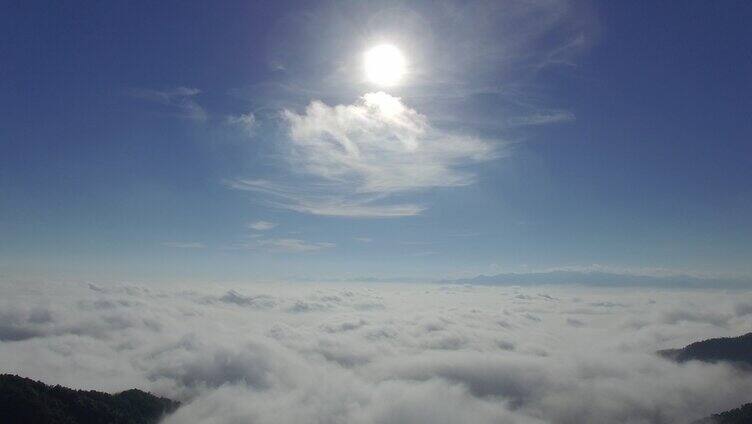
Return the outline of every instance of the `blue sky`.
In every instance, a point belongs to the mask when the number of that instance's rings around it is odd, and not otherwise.
[[[504,1],[483,3],[313,2],[19,2],[7,5],[0,19],[0,147],[0,278],[14,280],[241,281],[375,277],[433,279],[467,275],[559,269],[610,269],[628,272],[674,272],[752,276],[752,169],[750,162],[752,131],[752,32],[747,28],[752,9],[749,2],[551,2]],[[385,87],[364,79],[363,52],[387,42],[403,52],[407,71],[400,83]]]

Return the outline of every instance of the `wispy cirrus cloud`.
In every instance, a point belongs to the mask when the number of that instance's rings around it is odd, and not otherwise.
[[[235,250],[240,250],[263,251],[273,253],[303,253],[320,251],[336,247],[336,243],[326,242],[313,242],[295,238],[263,238],[259,233],[252,236],[250,241],[238,244],[231,245],[226,249]]]
[[[259,221],[255,221],[248,224],[247,225],[248,228],[258,231],[266,231],[274,228],[278,226],[278,224],[272,222],[260,220]]]
[[[335,243],[323,242],[311,242],[299,239],[291,238],[272,238],[270,239],[262,239],[257,241],[256,244],[260,247],[273,252],[286,252],[293,253],[318,251],[335,247]]]
[[[266,232],[275,228],[279,225],[273,222],[259,220],[246,224],[246,227],[258,232],[249,234],[246,241],[228,247],[233,250],[241,249],[242,250],[263,251],[275,253],[298,253],[313,252],[332,248],[336,247],[335,243],[316,241],[309,241],[298,238],[288,237],[268,237]]]
[[[393,217],[418,215],[425,207],[412,203],[394,202],[394,196],[432,188],[464,186],[474,183],[476,174],[468,169],[468,165],[499,157],[498,144],[476,137],[447,132],[433,127],[425,116],[404,104],[401,99],[382,92],[366,93],[356,104],[329,106],[319,101],[312,101],[301,115],[288,109],[282,113],[288,132],[285,149],[288,176],[296,182],[295,186],[261,180],[238,180],[230,182],[231,187],[267,195],[276,206],[305,213],[333,216],[366,217]]]
[[[244,114],[227,116],[226,120],[227,124],[238,127],[239,128],[248,135],[253,135],[255,131],[257,125],[257,121],[255,115],[250,112]]]
[[[149,101],[169,107],[176,111],[176,115],[183,118],[199,121],[206,121],[208,116],[206,111],[194,98],[201,93],[201,89],[184,87],[181,86],[174,89],[164,91],[148,89],[133,89],[128,92],[134,97]]]
[[[412,203],[383,203],[383,195],[361,195],[354,193],[337,193],[337,186],[322,184],[310,184],[304,187],[299,185],[295,186],[263,180],[245,179],[240,179],[226,182],[228,186],[234,189],[261,194],[268,205],[303,213],[325,216],[363,218],[390,218],[419,215],[426,207]]]
[[[508,123],[513,126],[529,126],[544,125],[574,121],[575,117],[574,113],[562,110],[562,111],[539,112],[529,115],[516,117],[509,119]]]

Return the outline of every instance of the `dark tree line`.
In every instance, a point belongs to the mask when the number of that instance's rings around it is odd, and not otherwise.
[[[92,391],[75,390],[58,385],[50,386],[40,382],[14,375],[5,374],[0,376],[0,423],[31,424],[142,424],[157,423],[162,417],[178,408],[179,403],[166,398],[158,397],[142,391],[134,389],[115,394]]]

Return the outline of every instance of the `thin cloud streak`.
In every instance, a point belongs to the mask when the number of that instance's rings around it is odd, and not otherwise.
[[[250,136],[254,135],[257,126],[257,122],[256,118],[254,114],[250,112],[239,115],[232,115],[227,117],[226,122],[230,125],[235,126],[243,130],[246,134]]]
[[[394,218],[419,215],[426,207],[415,204],[383,204],[384,196],[349,195],[337,194],[336,187],[318,186],[312,186],[305,190],[298,187],[294,188],[264,180],[255,180],[248,179],[242,180],[227,181],[226,186],[238,190],[258,193],[266,196],[264,201],[268,206],[291,210],[302,213],[325,216],[359,218]]]
[[[260,220],[247,224],[248,228],[258,231],[265,231],[270,230],[276,227],[277,227],[278,224],[271,222]]]
[[[289,252],[293,253],[304,252],[312,252],[335,247],[335,243],[323,242],[308,242],[300,239],[288,238],[276,238],[272,239],[266,239],[258,240],[257,244],[261,247],[273,252]]]
[[[555,111],[551,112],[541,112],[531,115],[512,118],[508,121],[511,126],[531,126],[546,125],[574,121],[575,117],[574,113],[567,111]]]
[[[130,94],[134,97],[160,104],[174,109],[178,111],[177,115],[180,117],[202,122],[207,120],[208,116],[204,108],[197,103],[195,97],[202,92],[198,88],[178,87],[174,89],[163,91],[147,89],[134,89],[130,90]]]
[[[308,241],[296,238],[264,238],[264,234],[250,234],[251,240],[244,242],[231,245],[225,248],[229,250],[240,250],[263,251],[271,253],[303,253],[320,251],[336,247],[336,243],[326,242],[316,242]]]

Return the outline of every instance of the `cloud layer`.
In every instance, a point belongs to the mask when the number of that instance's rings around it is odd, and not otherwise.
[[[681,346],[698,339],[742,333],[752,325],[752,296],[749,292],[673,291],[577,288],[532,288],[381,284],[357,285],[255,285],[242,288],[198,287],[147,288],[134,286],[102,287],[95,285],[0,285],[0,362],[3,370],[67,386],[115,391],[135,386],[184,401],[184,405],[167,423],[283,423],[306,422],[349,423],[425,422],[524,423],[651,423],[684,422],[749,401],[752,378],[723,364],[671,363],[652,354],[656,349]]]
[[[230,184],[235,188],[260,192],[272,196],[276,205],[301,212],[323,215],[365,217],[388,217],[416,215],[422,210],[421,206],[411,203],[394,203],[392,196],[431,188],[470,185],[476,177],[467,165],[495,158],[498,154],[497,145],[479,138],[451,133],[432,127],[425,116],[407,106],[398,98],[382,92],[366,93],[356,104],[329,106],[319,101],[312,101],[302,114],[286,109],[283,114],[288,134],[285,151],[293,178],[297,177],[295,185],[284,186],[273,182],[254,180],[239,180]]]

